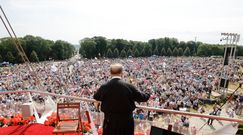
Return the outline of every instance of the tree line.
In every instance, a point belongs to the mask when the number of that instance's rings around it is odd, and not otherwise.
[[[206,57],[211,56],[223,56],[224,52],[224,46],[217,44],[208,44],[200,42],[188,41],[189,42],[179,41],[175,38],[168,38],[168,37],[156,39],[152,39],[147,42],[135,41],[130,40],[130,41],[122,39],[107,39],[101,36],[97,36],[90,38],[85,38],[80,41],[80,46],[79,52],[83,57],[88,58],[95,58],[101,57],[116,58],[121,57],[119,58],[134,57],[147,57],[155,55],[160,56],[202,56]],[[236,51],[237,56],[243,56],[243,46],[237,46],[237,53]]]
[[[27,56],[31,62],[36,62],[50,60],[62,60],[67,59],[73,56],[75,51],[75,50],[74,46],[69,43],[65,41],[59,40],[55,41],[55,42],[51,40],[45,39],[41,37],[29,35],[24,36],[26,37],[20,38],[18,39],[20,42]],[[8,37],[6,38],[1,38],[0,41],[0,62],[6,61],[12,63],[22,63],[23,61],[20,52],[18,52],[16,47],[12,39]]]

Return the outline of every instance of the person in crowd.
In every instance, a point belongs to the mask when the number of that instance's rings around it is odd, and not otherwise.
[[[207,122],[208,125],[212,125],[213,123],[213,121],[214,119],[209,118]],[[217,111],[219,110],[215,109],[210,113],[208,114],[211,115],[217,115]]]
[[[106,71],[112,63],[121,63],[124,67],[122,80],[132,83],[138,89],[145,93],[150,93],[151,97],[148,102],[140,103],[140,105],[169,109],[180,110],[185,107],[188,111],[192,108],[197,109],[207,104],[209,91],[207,89],[213,86],[212,90],[219,89],[217,88],[220,81],[220,75],[222,72],[222,60],[218,58],[178,57],[149,57],[147,58],[103,59],[83,59],[72,62],[67,60],[56,62],[52,61],[36,63],[31,63],[32,71],[28,69],[27,64],[18,64],[8,67],[0,68],[0,91],[5,91],[37,90],[59,94],[82,97],[91,98],[100,86],[101,85],[110,80],[109,72]],[[11,116],[20,111],[21,105],[22,104],[28,101],[28,96],[23,94],[0,94],[0,115],[7,115]],[[230,75],[229,80],[240,80],[242,73],[235,67],[241,67],[243,64],[243,60],[234,61],[229,67]],[[238,98],[232,100],[228,108],[234,108],[234,113],[237,115],[242,114],[243,106],[242,94],[236,91],[235,95],[239,95]],[[43,113],[43,109],[38,109],[43,107],[47,97],[37,94],[32,94],[34,103],[38,105],[37,109],[38,113]],[[70,99],[57,98],[53,96],[52,98],[55,102],[74,101]],[[94,105],[90,103],[88,106],[90,110],[95,110]],[[148,112],[144,111],[145,119],[148,118]],[[15,109],[9,109],[14,105]]]
[[[203,106],[201,106],[198,111],[200,111],[198,112],[202,114],[205,113],[205,107]]]
[[[234,116],[235,112],[233,108],[231,108],[228,113],[229,117],[234,118]]]

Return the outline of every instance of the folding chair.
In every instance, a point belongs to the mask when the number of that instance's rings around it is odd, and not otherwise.
[[[80,109],[80,103],[78,102],[74,102],[76,103],[57,103],[57,115],[56,126],[53,131],[53,133],[57,135],[59,133],[63,135],[66,133],[76,133],[80,134],[80,133],[83,129],[82,125]],[[67,108],[72,109],[72,108],[76,110],[77,108],[77,112],[78,118],[69,118],[63,119],[65,118],[60,118],[60,109],[65,109]]]

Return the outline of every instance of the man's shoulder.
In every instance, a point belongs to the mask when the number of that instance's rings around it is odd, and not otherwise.
[[[125,83],[122,79],[118,78],[112,78],[111,80],[106,83]]]
[[[115,78],[113,79],[112,79],[105,84],[109,86],[110,85],[118,85],[116,84],[126,86],[130,87],[132,85],[128,83],[121,79]]]

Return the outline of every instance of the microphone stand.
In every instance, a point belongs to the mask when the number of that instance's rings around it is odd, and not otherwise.
[[[241,88],[242,84],[240,83],[239,85],[234,91],[227,99],[220,107],[220,110],[227,102],[235,93],[237,91]]]

